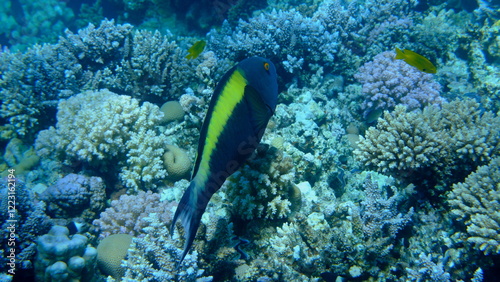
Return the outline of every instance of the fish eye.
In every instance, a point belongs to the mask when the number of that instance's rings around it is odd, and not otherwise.
[[[269,63],[265,62],[264,65],[265,70],[268,71],[270,67]]]

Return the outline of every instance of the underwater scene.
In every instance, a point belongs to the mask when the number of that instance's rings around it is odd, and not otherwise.
[[[320,282],[367,281],[500,281],[500,156],[500,0],[195,0],[6,0],[0,2],[0,242],[0,281],[191,281]]]

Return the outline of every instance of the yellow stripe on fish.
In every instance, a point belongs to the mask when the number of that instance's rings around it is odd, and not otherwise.
[[[240,70],[236,69],[227,82],[218,98],[214,108],[213,113],[208,123],[209,124],[205,143],[203,153],[197,175],[195,179],[197,188],[201,186],[207,181],[209,170],[209,162],[212,154],[217,144],[219,138],[226,124],[237,104],[242,100],[247,82],[241,73]]]

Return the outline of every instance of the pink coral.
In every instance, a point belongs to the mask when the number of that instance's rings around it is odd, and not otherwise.
[[[380,109],[385,110],[391,110],[397,105],[401,104],[406,106],[410,110],[421,108],[427,105],[434,104],[441,104],[444,100],[440,95],[440,84],[433,80],[433,75],[423,72],[401,60],[394,59],[396,53],[392,51],[387,51],[381,53],[374,57],[373,61],[365,63],[359,70],[355,77],[363,86],[363,92],[365,95],[365,100],[362,105],[365,116],[371,111]]]
[[[99,228],[102,238],[106,237],[112,234],[129,234],[138,237],[142,237],[145,233],[143,229],[149,226],[151,222],[146,219],[150,214],[155,213],[160,221],[170,224],[173,214],[177,205],[177,202],[160,202],[160,195],[156,193],[140,191],[137,195],[123,195],[117,200],[111,201],[111,207],[102,212],[99,219],[94,220],[93,224]]]

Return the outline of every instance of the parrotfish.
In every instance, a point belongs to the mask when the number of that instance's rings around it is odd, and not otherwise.
[[[197,155],[190,184],[182,197],[176,210],[170,230],[171,236],[174,231],[176,222],[179,218],[184,229],[185,244],[180,263],[184,258],[192,245],[203,214],[211,197],[223,184],[230,175],[237,171],[256,149],[263,135],[269,120],[274,113],[277,103],[278,90],[276,69],[273,63],[265,58],[253,57],[242,61],[227,72],[216,86],[200,132]]]
[[[404,49],[403,51],[398,48],[396,48],[396,55],[395,59],[401,59],[403,60],[410,65],[414,67],[415,67],[421,71],[428,73],[436,73],[436,67],[432,64],[433,63],[423,56],[417,53],[407,49]]]
[[[198,57],[203,51],[206,45],[206,42],[203,40],[202,40],[195,42],[188,50],[188,52],[189,54],[185,56],[185,58],[190,59],[194,59]]]

